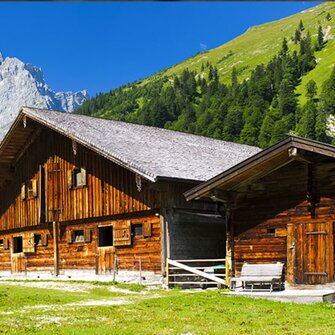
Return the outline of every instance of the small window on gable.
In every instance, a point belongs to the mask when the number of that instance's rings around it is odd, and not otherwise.
[[[143,236],[143,228],[142,224],[136,224],[132,225],[132,236]]]
[[[83,167],[79,168],[75,168],[74,170],[68,172],[68,187],[71,188],[83,187],[86,186],[87,182],[86,175],[86,169]]]
[[[38,196],[37,187],[37,180],[33,179],[21,184],[21,199],[32,199],[37,197]]]
[[[34,240],[35,246],[42,246],[42,235],[40,234],[35,234],[34,236]]]
[[[85,230],[74,230],[73,233],[73,240],[75,243],[80,242],[85,242],[84,231]]]
[[[19,253],[23,252],[23,238],[22,236],[18,236],[13,238],[13,253]]]
[[[267,234],[273,234],[273,236],[276,232],[276,229],[274,228],[267,228]]]

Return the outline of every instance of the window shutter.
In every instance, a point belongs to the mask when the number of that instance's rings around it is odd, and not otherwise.
[[[143,223],[142,228],[142,232],[144,237],[151,237],[152,235],[152,229],[151,222],[146,221],[146,222]]]
[[[73,185],[72,179],[73,177],[73,172],[72,170],[68,170],[67,173],[67,181],[68,189],[71,189]]]
[[[35,246],[34,233],[29,233],[31,232],[27,233],[23,236],[23,252],[28,253],[34,253],[35,251]]]
[[[73,243],[73,234],[72,230],[67,230],[66,236],[67,242],[68,243],[70,244]]]
[[[4,250],[9,250],[10,246],[10,239],[8,238],[4,238],[4,248],[3,246]]]
[[[42,242],[42,246],[47,246],[48,244],[48,235],[47,233],[43,233],[41,236]]]
[[[84,239],[86,243],[90,243],[92,238],[92,230],[89,228],[85,228],[84,231]]]
[[[37,197],[38,196],[37,185],[37,180],[32,180],[32,195],[33,197]]]
[[[81,186],[86,186],[87,181],[86,172],[86,168],[83,167],[82,166],[80,170],[81,174]]]
[[[26,187],[25,183],[22,183],[21,186],[21,198],[22,200],[26,199]]]
[[[131,245],[131,222],[132,221],[129,220],[125,221],[117,221],[113,227],[113,245],[116,246],[124,246]]]

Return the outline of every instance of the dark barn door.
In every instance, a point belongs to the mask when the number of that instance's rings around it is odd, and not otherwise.
[[[333,233],[333,224],[328,222],[317,223],[308,223],[288,224],[288,261],[287,265],[288,281],[294,284],[324,284],[333,281],[334,273],[334,256]]]

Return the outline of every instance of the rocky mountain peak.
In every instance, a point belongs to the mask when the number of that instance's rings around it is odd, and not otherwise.
[[[86,89],[78,92],[56,92],[49,88],[45,80],[42,69],[32,64],[25,63],[14,57],[6,57],[5,60],[0,52],[0,141],[8,130],[22,106],[28,106],[40,108],[45,108],[67,112],[71,112],[80,105],[88,98],[88,93]]]

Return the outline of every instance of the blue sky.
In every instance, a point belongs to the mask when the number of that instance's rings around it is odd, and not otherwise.
[[[147,76],[181,61],[204,49],[212,49],[230,40],[244,32],[248,27],[275,20],[315,6],[318,2],[136,2],[54,2],[48,3],[16,2],[8,3],[0,2],[1,41],[0,48],[4,56],[16,57],[42,68],[47,82],[51,88],[57,91],[88,89],[90,94],[94,95]]]

